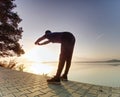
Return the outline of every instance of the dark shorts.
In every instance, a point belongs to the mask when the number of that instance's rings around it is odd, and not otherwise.
[[[69,43],[74,44],[75,42],[75,38],[72,33],[66,32],[64,32],[62,36],[62,43],[64,43],[65,42],[71,44]]]
[[[62,37],[61,50],[61,54],[65,56],[72,56],[73,51],[75,42],[75,37],[73,36],[74,35],[68,32],[65,32]]]

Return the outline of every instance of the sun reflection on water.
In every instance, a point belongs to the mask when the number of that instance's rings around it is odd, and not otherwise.
[[[51,75],[54,70],[55,67],[47,64],[39,63],[34,63],[29,65],[28,65],[26,69],[24,70],[27,72],[33,73],[36,74],[44,74]]]

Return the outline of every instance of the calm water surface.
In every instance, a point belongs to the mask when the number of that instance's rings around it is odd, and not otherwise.
[[[69,73],[68,77],[69,79],[70,80],[86,83],[94,84],[99,85],[109,86],[116,87],[120,87],[120,63],[72,63]],[[37,65],[33,64],[29,65],[29,70],[26,70],[26,71],[38,74],[46,73],[50,76],[54,75],[56,73],[57,67],[57,63],[46,63],[38,64],[37,62]]]

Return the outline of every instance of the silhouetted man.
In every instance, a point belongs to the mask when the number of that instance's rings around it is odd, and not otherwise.
[[[52,32],[49,30],[48,29],[45,33],[45,35],[44,35],[38,39],[35,43],[37,45],[44,45],[50,43],[50,42],[55,43],[61,43],[61,52],[60,54],[58,67],[56,75],[52,78],[46,81],[49,83],[61,84],[60,83],[60,79],[66,81],[69,79],[67,77],[69,69],[71,65],[71,61],[74,47],[75,42],[75,38],[72,33],[68,32]],[[61,77],[61,73],[65,64],[66,61],[66,67],[63,75]],[[42,41],[45,39],[47,39],[46,41]]]

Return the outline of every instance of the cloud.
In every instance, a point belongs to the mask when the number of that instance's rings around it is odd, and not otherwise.
[[[101,39],[104,35],[104,33],[97,33],[96,40],[97,40]]]

